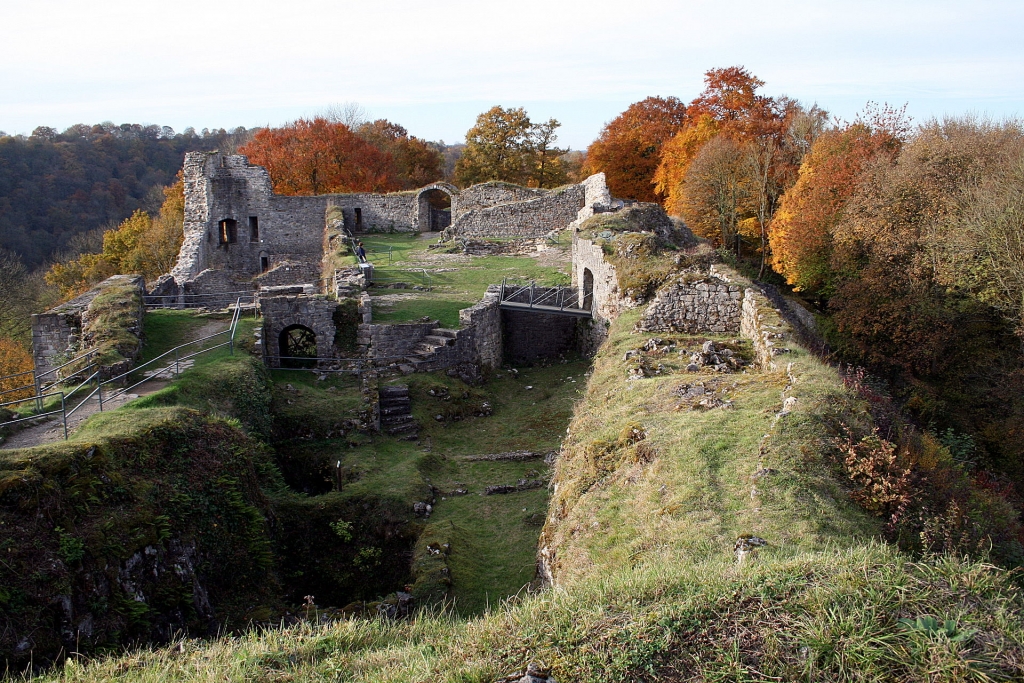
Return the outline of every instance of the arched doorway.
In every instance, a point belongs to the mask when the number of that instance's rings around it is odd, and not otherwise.
[[[279,350],[281,357],[281,367],[306,368],[315,366],[317,354],[316,334],[313,330],[302,325],[293,325],[286,327],[279,335]]]
[[[585,268],[583,275],[583,288],[581,304],[581,308],[585,310],[592,310],[593,302],[594,278],[592,271],[588,268]]]
[[[418,197],[418,226],[420,231],[429,231],[434,232],[442,230],[450,226],[452,219],[451,211],[452,203],[452,196],[447,190],[437,186],[432,186],[421,191]]]

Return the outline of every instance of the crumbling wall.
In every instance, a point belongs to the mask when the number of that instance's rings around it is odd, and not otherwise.
[[[94,300],[108,288],[126,286],[139,290],[138,307],[122,317],[124,331],[138,340],[141,336],[144,312],[141,295],[144,290],[144,279],[137,275],[115,275],[103,281],[84,294],[41,314],[32,314],[32,337],[34,365],[37,374],[43,373],[90,349],[90,340],[82,333],[89,321],[98,312],[91,309]],[[127,363],[120,372],[127,370],[134,359],[127,359]],[[142,346],[139,341],[135,352]],[[111,330],[114,334],[120,330]]]
[[[452,197],[452,216],[453,222],[468,212],[481,210],[499,205],[524,201],[544,197],[551,191],[535,188],[528,188],[500,181],[493,181],[474,185],[465,189]]]
[[[577,225],[594,215],[595,211],[608,210],[612,207],[613,200],[606,183],[606,177],[603,172],[590,176],[581,183],[584,193],[584,205],[578,212],[576,220]]]
[[[540,237],[552,231],[567,227],[576,219],[585,199],[585,191],[582,185],[573,185],[528,200],[469,210],[453,219],[452,228],[457,235],[465,237],[479,236],[486,237]]]
[[[755,287],[748,287],[745,292],[742,302],[740,329],[741,336],[751,339],[755,357],[754,366],[764,372],[774,372],[778,370],[775,358],[780,351],[775,342],[785,337],[785,332],[789,330],[777,308]]]
[[[574,232],[572,246],[572,283],[579,291],[580,301],[589,301],[592,313],[592,321],[580,330],[581,337],[579,341],[581,352],[588,354],[595,352],[607,335],[607,328],[630,304],[621,295],[619,290],[616,269],[607,259],[600,245],[591,240],[581,238]],[[588,298],[585,286],[592,282],[592,288]]]
[[[696,277],[691,273],[685,273],[660,289],[637,325],[638,330],[648,332],[678,332],[690,334],[702,333],[723,334],[740,332],[741,302],[744,295],[742,287],[711,276]]]

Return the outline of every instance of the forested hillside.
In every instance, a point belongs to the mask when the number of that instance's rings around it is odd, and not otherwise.
[[[162,188],[172,183],[187,151],[232,148],[247,137],[246,129],[203,131],[197,134],[191,127],[178,135],[168,126],[104,123],[93,125],[78,124],[62,132],[43,126],[36,128],[30,137],[0,135],[0,248],[18,253],[26,267],[32,269],[53,258],[55,252],[66,250],[77,251],[73,237],[96,229],[112,227],[139,209],[156,212],[164,200]]]

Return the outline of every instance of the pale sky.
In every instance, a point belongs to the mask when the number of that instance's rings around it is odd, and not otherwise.
[[[705,70],[741,64],[765,82],[764,94],[785,94],[849,119],[869,100],[903,105],[917,122],[935,116],[972,112],[1000,118],[1024,113],[1024,2],[997,0],[808,0],[784,1],[536,0],[494,1],[324,0],[182,0],[173,3],[144,0],[0,0],[0,131],[29,134],[38,124],[63,129],[73,124],[107,121],[168,125],[176,129],[277,125],[342,102],[358,102],[372,118],[390,118],[421,138],[460,142],[479,113],[494,105],[525,107],[533,120],[559,119],[561,144],[580,150],[626,106],[649,95],[676,96],[687,102],[701,91]]]

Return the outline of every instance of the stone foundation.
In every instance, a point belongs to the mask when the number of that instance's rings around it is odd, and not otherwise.
[[[666,332],[727,334],[740,332],[741,302],[744,295],[742,287],[711,276],[694,279],[693,274],[685,274],[660,289],[636,326],[638,330],[648,332]]]

